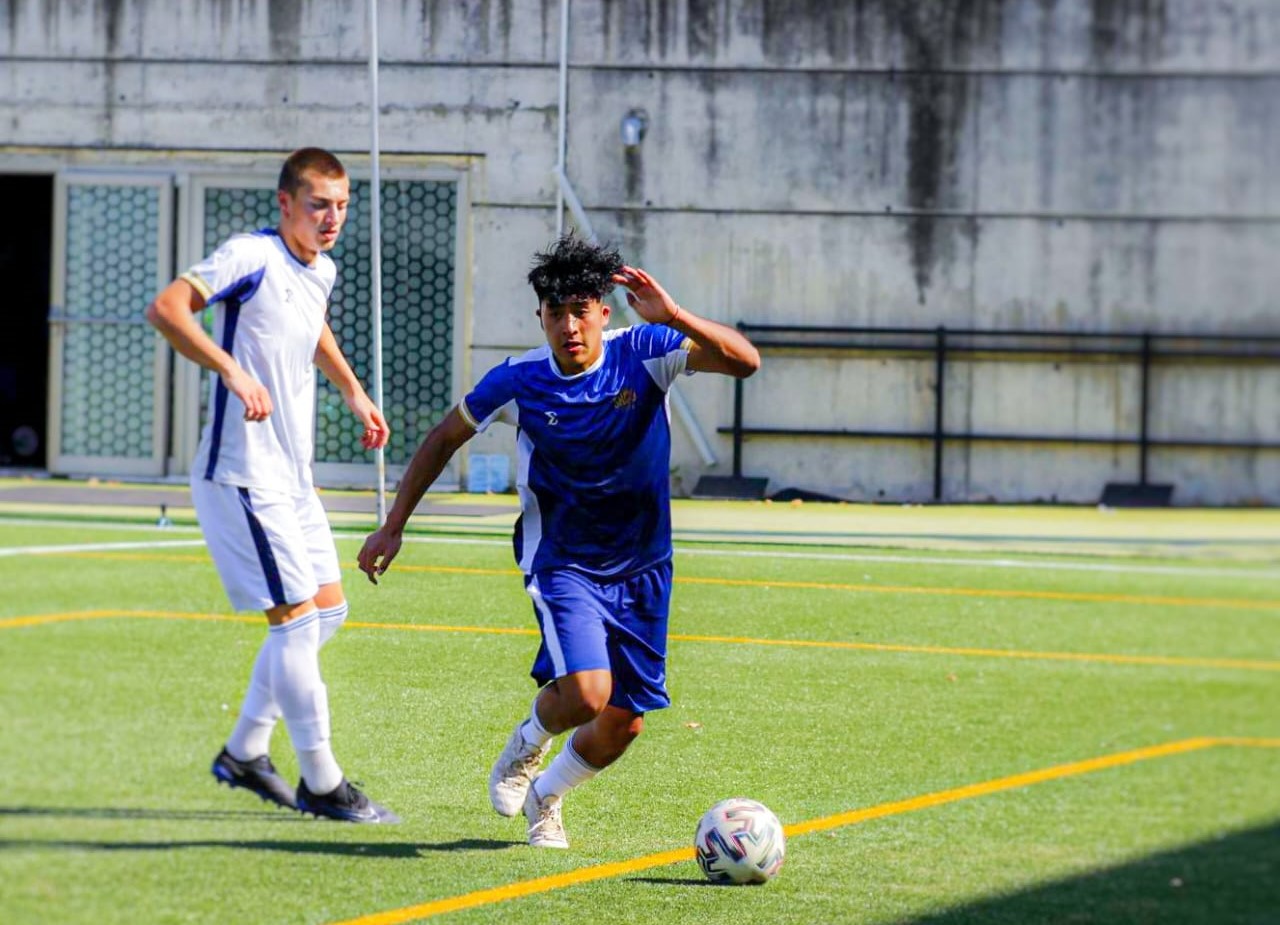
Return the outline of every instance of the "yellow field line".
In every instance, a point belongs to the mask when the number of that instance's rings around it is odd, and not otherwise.
[[[669,634],[669,640],[747,645],[842,649],[911,654],[924,654],[1112,664],[1124,664],[1280,672],[1280,661],[1093,653],[1047,652],[958,647],[809,640],[796,640],[687,634]],[[263,621],[259,616],[224,615],[162,611],[93,610],[6,618],[0,618],[0,630],[75,621],[114,618],[133,618],[236,622],[254,624]],[[348,627],[415,632],[448,632],[505,635],[538,636],[538,630],[531,628],[494,627],[457,625],[385,623],[347,620]]]
[[[1251,609],[1280,609],[1280,601],[1272,601],[1228,598],[1201,598],[1073,592],[996,589],[946,588],[853,584],[838,583],[685,577],[675,580],[693,584],[701,584],[851,591],[865,593],[882,593],[1070,601],[1137,604],[1165,606],[1194,606]]]
[[[1026,651],[963,647],[867,643],[835,641],[781,640],[740,637],[676,634],[669,634],[671,640],[782,646],[805,646],[887,652],[968,656],[1036,660],[1069,661],[1185,667],[1222,668],[1238,670],[1280,671],[1280,661],[1119,654]]]
[[[262,623],[264,618],[260,616],[253,616],[134,610],[91,610],[15,617],[0,619],[0,629],[22,628],[64,622],[125,617],[130,618],[252,623]]]
[[[676,576],[675,583],[744,587],[842,591],[860,593],[948,596],[1111,603],[1179,607],[1210,607],[1255,610],[1280,610],[1280,601],[1246,599],[1114,594],[1083,592],[902,586],[825,582]],[[194,555],[109,552],[80,552],[60,553],[51,551],[38,554],[43,556],[62,555],[73,557],[140,561],[209,562],[208,556]],[[396,571],[456,574],[521,576],[521,572],[515,569],[400,564],[395,566]],[[343,565],[348,572],[356,568],[352,565]]]
[[[1262,747],[1280,747],[1280,740],[1198,737],[1059,765],[785,826],[784,833],[791,837],[853,825],[876,819],[918,811],[946,804],[1134,763],[1226,745]],[[333,925],[400,925],[452,912],[484,906],[585,883],[694,860],[692,846],[648,855],[625,861],[602,864],[354,918]]]

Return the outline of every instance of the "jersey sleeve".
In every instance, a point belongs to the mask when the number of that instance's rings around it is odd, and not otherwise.
[[[493,421],[518,425],[518,410],[514,396],[515,376],[510,359],[491,369],[459,404],[458,409],[464,420],[478,432],[484,432]]]
[[[690,341],[685,335],[674,329],[662,324],[646,324],[633,327],[626,332],[631,342],[632,350],[662,391],[667,391],[681,373],[692,375],[692,371],[686,369]]]
[[[238,235],[225,241],[218,249],[181,275],[181,279],[185,280],[195,288],[209,305],[235,295],[256,289],[266,265],[266,253],[260,242],[254,235]]]

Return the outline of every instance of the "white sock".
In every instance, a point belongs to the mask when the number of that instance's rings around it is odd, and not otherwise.
[[[537,698],[535,698],[531,711],[531,716],[521,725],[521,735],[526,743],[540,749],[554,738],[553,734],[547,731],[540,722],[537,712]]]
[[[552,796],[560,798],[569,790],[596,776],[601,770],[586,763],[573,748],[573,740],[572,737],[548,767],[533,783],[539,797],[545,799]]]
[[[308,787],[315,794],[329,793],[341,783],[343,775],[331,751],[327,690],[321,678],[318,661],[319,641],[319,620],[317,611],[313,610],[289,622],[269,628],[268,639],[271,685],[275,700],[279,705],[297,756],[302,776]]]
[[[244,699],[236,725],[227,741],[227,749],[233,758],[242,761],[249,761],[269,753],[270,737],[282,713],[271,692],[268,654],[265,641],[260,649],[251,674],[250,683]],[[319,645],[321,649],[346,621],[349,605],[345,602],[319,611]]]
[[[348,616],[349,609],[348,602],[344,601],[332,607],[319,610],[320,629],[319,634],[319,644],[322,648],[341,627]]]
[[[249,761],[268,754],[270,737],[280,714],[279,708],[271,692],[269,646],[265,640],[258,652],[236,724],[226,744],[227,751],[238,761]]]

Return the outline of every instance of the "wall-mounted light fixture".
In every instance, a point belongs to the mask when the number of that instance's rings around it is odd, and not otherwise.
[[[642,141],[647,129],[648,117],[646,112],[642,109],[631,109],[623,118],[620,125],[620,132],[622,144],[629,148],[638,146]]]

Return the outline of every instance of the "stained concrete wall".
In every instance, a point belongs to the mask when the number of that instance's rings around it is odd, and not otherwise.
[[[572,3],[567,170],[596,227],[694,309],[730,322],[1280,334],[1275,298],[1280,278],[1280,184],[1275,177],[1280,105],[1280,6],[1268,0],[920,0],[576,0]],[[126,150],[285,150],[306,141],[356,153],[368,145],[366,4],[361,0],[112,0],[9,0],[0,16],[0,142],[11,156],[22,148]],[[387,152],[450,156],[471,172],[470,352],[472,379],[509,350],[538,342],[524,260],[554,234],[558,0],[391,0],[380,5],[382,142]],[[767,355],[765,369],[747,385],[748,423],[854,429],[919,427],[932,415],[932,365],[834,356],[808,363]],[[1133,368],[1005,363],[958,373],[948,387],[948,424],[1009,429],[1078,426],[1093,434],[1137,432]],[[927,444],[761,439],[747,442],[747,474],[854,498],[928,498],[933,485]],[[1095,499],[1104,481],[1135,476],[1132,451],[977,445],[949,447],[945,486],[949,499]],[[1217,368],[1157,377],[1153,433],[1280,442],[1276,377],[1266,370]],[[1152,456],[1152,479],[1176,481],[1180,502],[1280,502],[1280,452],[1218,454],[1168,450]],[[729,382],[697,376],[684,390],[708,432],[731,421]],[[676,433],[676,483],[687,490],[703,470],[690,441]],[[620,145],[618,121],[634,107],[647,111],[649,130],[638,149]],[[510,452],[511,434],[482,438],[478,448]],[[730,444],[712,432],[713,440],[726,470]]]

